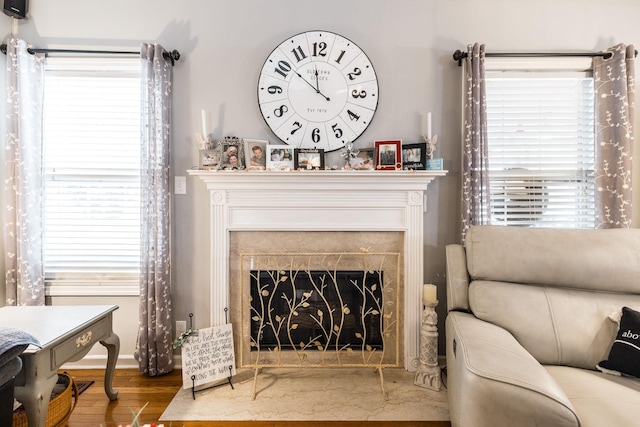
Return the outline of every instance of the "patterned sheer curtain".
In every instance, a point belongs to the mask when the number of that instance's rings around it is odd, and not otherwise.
[[[26,42],[12,37],[7,43],[6,90],[6,130],[5,163],[5,252],[6,274],[6,305],[45,305],[45,292],[42,245],[43,181],[41,156],[42,152],[42,109],[44,74],[44,54],[28,54]]]
[[[164,49],[159,45],[143,44],[141,48],[142,72],[142,113],[141,158],[141,269],[140,284],[139,329],[135,357],[139,364],[139,371],[152,376],[166,374],[173,369],[171,326],[172,313],[170,273],[170,189],[169,180],[171,119],[172,63],[163,57]]]
[[[634,103],[634,74],[635,50],[633,45],[618,44],[607,51],[613,54],[608,60],[600,57],[594,58],[594,80],[596,96],[596,169],[595,177],[596,203],[596,228],[630,228],[632,219],[632,158]]]
[[[462,241],[464,242],[467,230],[472,226],[482,224],[488,221],[490,212],[488,208],[489,200],[488,149],[486,103],[485,68],[485,46],[476,43],[468,46],[468,54],[465,60],[465,77],[464,88],[465,92],[464,117],[464,136],[462,186]]]

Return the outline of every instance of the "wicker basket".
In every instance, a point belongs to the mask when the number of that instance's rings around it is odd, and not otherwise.
[[[52,392],[48,408],[46,423],[46,427],[60,427],[65,426],[72,412],[77,404],[79,393],[75,382],[71,376],[66,373],[59,373],[57,382]],[[27,415],[24,406],[21,406],[13,412],[13,427],[28,427]]]

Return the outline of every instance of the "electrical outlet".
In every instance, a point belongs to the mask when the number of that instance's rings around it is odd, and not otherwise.
[[[187,325],[186,321],[176,321],[176,326],[175,328],[176,332],[176,336],[178,336],[187,331]]]

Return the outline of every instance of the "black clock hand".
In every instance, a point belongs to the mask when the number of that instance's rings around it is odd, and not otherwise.
[[[319,86],[319,74],[316,65],[315,69],[316,87],[317,94],[318,93],[320,93]]]
[[[327,97],[314,87],[312,83],[311,83],[307,80],[299,73],[296,71],[293,72],[299,77],[306,83],[314,89],[314,90],[328,101],[330,101],[330,98]]]

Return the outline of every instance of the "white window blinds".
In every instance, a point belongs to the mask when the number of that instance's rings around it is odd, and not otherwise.
[[[47,58],[45,78],[43,140],[45,173],[44,252],[45,275],[49,284],[106,285],[114,282],[136,285],[139,270],[140,198],[140,71],[139,58],[124,59],[102,58]]]
[[[576,228],[594,228],[594,95],[592,78],[584,72],[553,73],[537,71],[528,73],[487,72],[487,117],[491,206],[491,223],[504,225]]]

